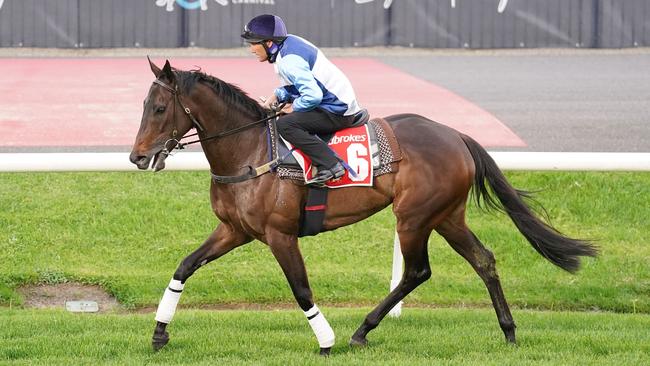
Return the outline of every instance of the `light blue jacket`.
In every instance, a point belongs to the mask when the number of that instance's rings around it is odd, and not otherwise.
[[[280,48],[274,65],[283,85],[274,91],[280,102],[293,102],[293,110],[300,112],[308,111],[318,107],[338,115],[352,115],[361,110],[350,82],[346,76],[316,47],[304,39],[294,35],[289,35]]]

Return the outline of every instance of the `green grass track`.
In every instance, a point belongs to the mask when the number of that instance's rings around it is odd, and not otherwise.
[[[328,361],[316,356],[316,341],[301,312],[295,306],[288,285],[267,247],[255,241],[200,269],[187,283],[175,321],[170,325],[171,343],[157,355],[150,351],[153,314],[123,311],[107,314],[70,314],[60,310],[26,310],[17,289],[26,284],[76,282],[98,284],[117,298],[125,310],[155,306],[180,260],[198,246],[217,225],[208,202],[209,176],[204,172],[165,172],[157,174],[137,172],[129,173],[0,173],[0,364],[189,364],[193,365],[236,364],[367,364],[472,364],[517,365],[528,364],[603,364],[650,365],[650,173],[571,173],[511,172],[506,175],[516,187],[535,191],[557,228],[572,237],[596,239],[602,253],[598,259],[587,259],[578,275],[569,275],[539,257],[504,215],[486,214],[470,205],[468,224],[494,254],[504,290],[518,327],[518,348],[506,345],[482,282],[463,259],[434,234],[429,242],[432,278],[406,299],[407,307],[400,319],[387,319],[369,335],[370,348],[350,349],[346,342],[368,311],[386,295],[390,278],[394,219],[389,208],[361,223],[300,241],[316,301],[325,312],[339,339]],[[193,307],[221,308],[230,304],[246,306],[251,304],[292,309],[260,311],[187,309]]]
[[[345,309],[323,308],[337,335],[337,341],[328,360],[317,355],[317,343],[301,312],[297,310],[263,311],[212,311],[188,310],[180,312],[169,327],[171,339],[167,347],[154,354],[149,345],[153,324],[152,314],[110,315],[69,314],[62,311],[0,311],[0,363],[56,365],[94,364],[225,365],[255,364],[266,365],[443,365],[451,364],[470,365],[645,365],[650,364],[650,317],[646,315],[603,313],[547,312],[515,311],[518,327],[518,347],[506,344],[491,309],[406,309],[400,319],[387,318],[369,337],[370,345],[363,349],[352,349],[346,343],[369,309]]]

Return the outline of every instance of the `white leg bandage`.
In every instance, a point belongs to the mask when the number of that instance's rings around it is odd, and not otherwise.
[[[304,312],[314,333],[315,334],[321,348],[329,348],[333,346],[335,342],[335,335],[333,331],[328,322],[324,316],[315,304],[312,308]]]
[[[170,282],[168,287],[165,291],[163,297],[160,302],[157,310],[155,320],[164,323],[169,324],[173,317],[182,292],[184,285],[180,281],[172,279]]]

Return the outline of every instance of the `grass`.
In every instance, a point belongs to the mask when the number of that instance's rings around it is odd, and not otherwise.
[[[76,281],[101,285],[128,308],[155,306],[180,260],[201,244],[218,223],[210,211],[208,195],[209,175],[203,172],[169,172],[157,173],[4,173],[0,177],[0,304],[20,305],[22,301],[15,289],[22,284]],[[485,214],[471,206],[467,221],[478,236],[495,254],[503,287],[510,304],[517,308],[560,310],[600,310],[635,313],[650,313],[650,219],[650,173],[544,173],[516,172],[507,175],[516,187],[541,191],[537,196],[549,212],[554,224],[570,236],[597,239],[602,252],[597,260],[585,260],[583,270],[576,276],[569,275],[547,262],[534,251],[505,216]],[[389,208],[361,223],[300,241],[317,303],[375,305],[386,295],[390,277],[394,220]],[[287,303],[293,301],[288,285],[268,249],[255,241],[200,269],[189,281],[181,301],[184,306],[237,303]],[[408,297],[406,303],[445,306],[490,306],[489,298],[481,281],[466,263],[435,234],[429,241],[432,279]]]
[[[0,305],[0,364],[220,364],[437,365],[460,364],[512,365],[541,364],[650,364],[650,243],[646,240],[650,231],[650,173],[508,173],[509,178],[516,187],[543,190],[536,195],[549,212],[554,224],[571,236],[598,239],[602,254],[597,260],[585,260],[583,269],[576,277],[560,271],[536,254],[505,216],[485,214],[472,207],[467,220],[479,238],[495,253],[502,283],[517,323],[519,347],[510,347],[504,341],[482,283],[465,262],[436,235],[429,240],[433,278],[405,300],[407,304],[425,306],[455,306],[461,308],[406,308],[400,319],[387,319],[369,335],[370,348],[350,349],[346,342],[369,310],[386,295],[390,274],[394,220],[389,208],[359,224],[300,241],[317,302],[325,312],[339,339],[329,360],[317,357],[317,343],[297,305],[294,310],[250,311],[179,310],[170,328],[171,343],[158,354],[149,349],[154,324],[151,313],[72,314],[59,310],[24,310],[16,290],[21,284],[79,282],[100,284],[128,308],[155,306],[179,261],[202,242],[218,223],[208,208],[208,175],[197,172],[165,172],[161,174],[130,173],[16,173],[0,175]],[[268,249],[256,241],[201,269],[189,280],[181,302],[183,307],[237,303],[285,304],[293,302],[288,285]],[[569,312],[565,310],[603,310],[607,312]],[[354,304],[354,309],[328,307]]]
[[[565,364],[588,365],[608,364],[635,365],[650,364],[650,316],[635,314],[544,312],[516,311],[514,315],[518,322],[518,347],[506,344],[491,309],[406,309],[399,319],[386,319],[379,328],[369,334],[369,348],[351,349],[346,343],[369,309],[343,309],[323,308],[337,335],[337,341],[328,360],[317,356],[317,342],[300,311],[210,311],[190,310],[179,312],[169,328],[171,340],[167,347],[155,354],[150,350],[150,341],[153,328],[152,314],[104,315],[74,314],[57,311],[0,310],[0,363],[61,365],[80,364],[194,364],[337,365],[526,365],[530,364],[543,365]]]

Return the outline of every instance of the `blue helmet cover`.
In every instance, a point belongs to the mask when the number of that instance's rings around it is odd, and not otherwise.
[[[244,27],[244,33],[240,36],[248,41],[259,42],[266,40],[281,41],[287,36],[286,26],[281,18],[275,15],[269,14],[262,14],[251,19]]]

